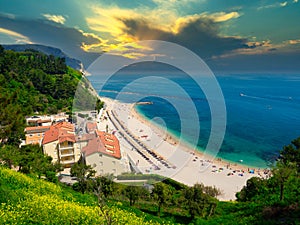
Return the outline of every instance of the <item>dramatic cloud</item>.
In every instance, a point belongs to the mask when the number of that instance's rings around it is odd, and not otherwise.
[[[184,46],[190,49],[206,59],[216,55],[224,54],[226,52],[242,48],[249,48],[247,44],[247,40],[242,38],[236,37],[223,37],[219,35],[218,23],[217,23],[212,19],[208,17],[203,17],[191,17],[177,21],[176,25],[176,29],[168,31],[154,27],[149,21],[140,19],[122,19],[122,21],[125,25],[126,28],[122,31],[128,35],[136,38],[139,40],[155,40],[153,39],[168,41],[176,43]]]
[[[95,32],[103,33],[104,37],[113,41],[107,42],[105,48],[103,44],[101,47],[108,51],[129,42],[144,40],[159,40],[170,41],[184,46],[196,52],[201,56],[208,58],[214,55],[223,54],[224,52],[239,48],[243,48],[247,47],[245,39],[237,37],[223,37],[219,35],[219,27],[225,22],[240,17],[239,12],[218,12],[210,14],[206,13],[184,16],[178,16],[176,11],[168,10],[163,10],[157,8],[150,10],[148,8],[130,9],[121,9],[117,7],[106,8],[94,6],[92,8],[94,15],[85,19],[90,28]],[[170,4],[170,0],[163,3],[163,6]],[[174,0],[173,2],[177,4],[182,4]],[[155,2],[160,3],[160,1]]]
[[[29,38],[19,33],[6,29],[0,27],[0,33],[7,35],[15,39],[16,43],[28,43],[28,44],[32,43],[29,39]]]
[[[64,24],[66,20],[65,17],[64,17],[61,15],[57,15],[43,14],[44,17],[50,21],[52,21],[56,23],[63,24]]]
[[[10,32],[10,34],[23,39],[29,41],[33,43],[41,44],[49,46],[53,46],[61,49],[71,57],[81,59],[84,64],[88,65],[94,59],[96,55],[89,54],[83,50],[83,47],[86,47],[90,45],[97,45],[101,44],[101,39],[94,35],[86,33],[74,28],[68,28],[63,26],[59,24],[49,23],[43,20],[27,20],[16,18],[15,19],[6,17],[0,15],[0,23],[1,31],[6,33]]]

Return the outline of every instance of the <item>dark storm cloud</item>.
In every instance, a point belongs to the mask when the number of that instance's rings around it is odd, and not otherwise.
[[[98,54],[94,54],[88,53],[81,49],[82,43],[91,44],[99,44],[100,40],[91,35],[84,34],[80,31],[74,28],[68,28],[62,25],[43,20],[26,20],[18,18],[10,18],[4,15],[0,15],[0,27],[19,33],[29,38],[31,42],[44,45],[51,46],[59,48],[71,57],[79,59],[87,66],[96,58]]]
[[[142,19],[121,19],[126,26],[124,32],[137,38],[140,40],[153,40],[155,39],[173,42],[179,44],[188,48],[196,53],[200,56],[207,59],[211,58],[213,56],[218,56],[231,51],[243,48],[250,48],[247,44],[247,39],[243,38],[233,37],[223,37],[218,34],[219,30],[218,23],[215,23],[212,19],[206,18],[200,18],[186,23],[180,27],[176,33],[170,31],[166,31],[162,29],[156,28],[147,21]]]

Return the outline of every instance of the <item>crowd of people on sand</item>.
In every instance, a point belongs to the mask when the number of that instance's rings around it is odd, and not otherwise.
[[[247,168],[244,166],[240,164],[227,162],[222,160],[221,158],[217,158],[215,161],[218,162],[218,165],[214,165],[214,160],[206,159],[202,159],[198,156],[194,156],[193,161],[193,162],[197,162],[199,160],[201,164],[199,165],[203,167],[208,165],[206,164],[211,164],[211,172],[214,173],[219,173],[225,171],[225,168],[230,171],[227,174],[227,176],[231,176],[235,175],[243,177],[246,173],[253,174],[257,174],[259,177],[264,178],[269,178],[271,174],[271,170],[269,169],[251,168]],[[196,154],[194,153],[190,153],[194,155]]]

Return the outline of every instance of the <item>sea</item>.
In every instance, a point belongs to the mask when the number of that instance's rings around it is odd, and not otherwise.
[[[230,74],[215,74],[216,79],[223,94],[226,107],[226,129],[223,141],[217,156],[225,160],[259,168],[264,168],[272,166],[278,156],[281,149],[295,139],[300,136],[300,74],[284,74],[250,73]],[[103,80],[102,76],[92,75],[87,77],[99,95],[125,102],[132,103],[137,101],[150,103],[136,105],[136,109],[139,113],[150,121],[165,128],[174,135],[182,138],[188,143],[195,143],[196,151],[205,151],[211,133],[211,113],[210,106],[205,94],[199,85],[187,74],[176,69],[164,68],[155,69],[151,68],[141,69],[125,68],[112,75],[109,80]],[[195,114],[194,107],[199,121],[195,121],[193,116],[182,116],[178,109],[182,109]]]

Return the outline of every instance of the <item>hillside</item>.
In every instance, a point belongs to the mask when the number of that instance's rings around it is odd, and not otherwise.
[[[18,52],[24,52],[24,51],[29,49],[41,52],[47,55],[52,55],[56,57],[63,58],[65,58],[66,65],[67,65],[76,70],[83,71],[84,69],[82,64],[79,60],[72,58],[71,58],[63,52],[60,49],[48,46],[41,45],[35,44],[20,44],[18,45],[3,45],[4,49],[8,50],[12,50]]]
[[[106,220],[100,211],[95,198],[91,195],[83,195],[74,191],[69,188],[65,187],[41,180],[35,179],[14,171],[0,167],[0,224],[86,224],[90,225],[95,224],[105,224]],[[119,209],[117,206],[111,205],[110,208],[110,213],[112,216],[113,224],[134,224],[138,225],[145,224],[162,224],[155,222],[147,221],[142,214],[138,216],[133,212]]]
[[[2,129],[0,131],[0,142],[7,139],[9,143],[18,141],[22,136],[24,128],[24,118],[29,115],[36,114],[53,114],[62,111],[71,113],[72,108],[75,103],[77,108],[86,108],[88,104],[96,102],[95,92],[86,78],[78,71],[66,65],[65,59],[41,53],[34,50],[27,50],[23,52],[17,52],[5,49],[0,44],[0,125]],[[76,93],[76,103],[72,102]]]

